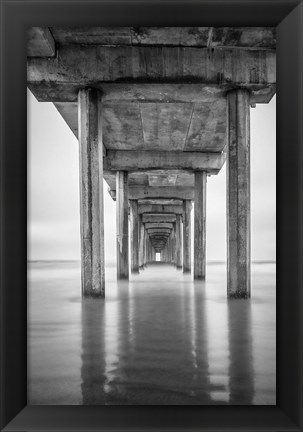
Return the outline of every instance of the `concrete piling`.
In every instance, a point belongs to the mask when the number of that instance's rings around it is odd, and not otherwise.
[[[250,298],[250,182],[250,94],[248,90],[242,89],[238,89],[228,92],[228,140],[227,163],[227,294],[229,298]]]
[[[195,173],[195,194],[194,217],[194,279],[205,279],[206,271],[206,182],[207,176],[205,171],[199,171]]]
[[[117,250],[117,279],[129,279],[129,262],[128,243],[129,239],[128,220],[128,172],[124,171],[117,171],[116,176],[117,205],[116,210],[116,224],[117,240],[116,244]]]
[[[101,97],[98,91],[91,89],[84,89],[79,91],[78,96],[78,114],[80,169],[80,216],[81,238],[81,277],[82,295],[86,297],[104,297],[105,293],[104,239],[103,179],[103,159],[102,132],[100,119],[101,117]]]

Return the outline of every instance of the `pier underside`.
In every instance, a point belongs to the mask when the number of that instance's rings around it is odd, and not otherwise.
[[[213,27],[177,28],[134,28],[130,27],[48,28],[32,27],[28,33],[28,87],[39,101],[52,102],[79,141],[80,153],[80,175],[82,270],[82,292],[84,296],[103,297],[106,293],[104,268],[103,178],[107,183],[110,195],[117,205],[117,279],[129,279],[129,272],[138,273],[160,253],[161,261],[173,264],[185,273],[192,272],[195,280],[206,279],[206,206],[207,178],[220,172],[223,165],[227,163],[227,225],[228,275],[227,294],[229,298],[250,298],[250,107],[260,103],[268,103],[276,91],[276,48],[275,30],[271,28],[217,28]],[[191,239],[191,209],[194,202],[194,239]],[[191,257],[191,242],[194,242],[194,258]],[[129,258],[129,242],[132,250]]]

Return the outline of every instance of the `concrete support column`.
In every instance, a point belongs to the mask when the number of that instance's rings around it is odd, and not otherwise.
[[[142,221],[142,216],[140,216],[139,225],[140,225],[139,236],[139,268],[142,269],[144,268],[144,225]]]
[[[172,243],[173,229],[171,233],[171,234],[168,240],[168,262],[171,263],[172,263]]]
[[[78,96],[78,114],[80,169],[80,215],[81,237],[81,277],[82,295],[89,297],[104,297],[105,293],[104,241],[103,176],[103,151],[101,121],[101,100],[100,93],[93,89],[84,89],[79,91]]]
[[[161,261],[166,262],[166,246],[164,246],[163,250],[162,248],[161,257]]]
[[[144,231],[143,248],[143,265],[146,266],[147,262],[147,232],[145,228],[144,227]]]
[[[150,239],[148,233],[147,235],[147,261],[149,264],[150,260]]]
[[[175,266],[176,264],[176,225],[174,222],[173,226],[172,235],[172,262]]]
[[[117,279],[129,279],[129,266],[128,241],[129,237],[128,232],[128,172],[124,171],[117,171],[116,176],[116,204],[117,246]]]
[[[228,141],[227,164],[227,275],[227,293],[228,297],[243,298],[250,298],[250,95],[248,91],[244,89],[237,89],[228,93]]]
[[[190,200],[184,200],[183,205],[183,271],[184,273],[189,272],[191,272],[191,211],[192,205]]]
[[[202,171],[196,171],[195,174],[195,194],[194,217],[194,279],[205,279],[206,269],[206,182],[207,176],[206,172]]]
[[[151,240],[149,239],[149,261],[152,262],[153,260],[153,248],[151,244]]]
[[[182,247],[181,228],[181,215],[176,215],[176,265],[177,269],[181,269],[182,267],[182,250],[181,252]]]
[[[138,205],[138,201],[136,200],[130,200],[130,212],[131,246],[131,272],[134,273],[138,273],[139,271],[139,224]]]

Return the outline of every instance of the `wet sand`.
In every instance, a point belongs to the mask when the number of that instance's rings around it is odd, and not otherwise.
[[[29,262],[28,292],[28,404],[102,404],[182,405],[218,404],[267,405],[276,403],[276,340],[275,263],[257,263],[252,265],[252,300],[226,300],[226,269],[223,263],[214,263],[207,265],[207,282],[193,282],[191,275],[183,275],[181,271],[172,266],[159,263],[151,264],[138,275],[132,275],[129,283],[116,281],[115,268],[106,268],[106,300],[82,300],[80,294],[80,262]]]

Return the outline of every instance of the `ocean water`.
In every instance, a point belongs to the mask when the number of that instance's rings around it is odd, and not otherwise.
[[[221,263],[209,263],[207,267],[207,280],[203,282],[194,282],[191,275],[183,275],[181,271],[172,266],[160,263],[151,264],[138,275],[131,275],[129,282],[117,282],[115,267],[106,267],[106,300],[80,299],[80,262],[30,262],[28,273],[28,404],[122,405],[126,404],[179,405],[225,404],[240,405],[274,405],[276,401],[276,330],[275,263],[252,263],[252,300],[226,300],[226,265]]]

